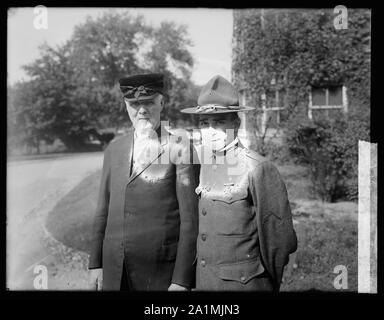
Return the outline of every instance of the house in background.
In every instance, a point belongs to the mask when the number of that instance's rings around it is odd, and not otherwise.
[[[312,120],[323,118],[332,119],[352,113],[370,113],[370,55],[371,33],[371,13],[369,9],[347,9],[343,16],[332,8],[327,9],[242,9],[234,10],[232,68],[232,81],[239,90],[242,104],[257,107],[256,111],[242,114],[242,125],[247,134],[248,145],[257,144],[257,139],[280,138],[284,135],[284,124],[291,116],[301,114]],[[342,29],[337,24],[341,18],[345,20]]]

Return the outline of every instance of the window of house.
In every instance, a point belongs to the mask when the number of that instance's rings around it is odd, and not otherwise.
[[[312,88],[312,106],[343,106],[343,87],[341,86],[331,86],[333,87],[321,88]]]
[[[265,98],[266,99],[265,104],[266,109],[263,111],[268,113],[266,122],[267,120],[270,127],[278,127],[282,120],[283,112],[285,109],[287,102],[286,103],[287,98],[287,94],[284,88],[277,89],[276,87],[267,91]]]
[[[274,110],[284,109],[286,102],[286,91],[284,88],[276,90],[278,89],[268,91],[266,95],[266,107],[276,109]]]
[[[312,106],[323,106],[327,105],[326,97],[327,95],[327,89],[321,88],[312,88]]]
[[[318,110],[315,112],[325,113],[327,117],[335,112],[340,111],[347,112],[347,102],[346,87],[341,85],[336,86],[322,87],[312,87],[309,103],[308,115],[312,120],[314,110]]]

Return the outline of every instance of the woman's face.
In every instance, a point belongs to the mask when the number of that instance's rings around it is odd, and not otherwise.
[[[219,150],[223,148],[233,140],[235,136],[235,131],[237,127],[236,119],[238,119],[236,114],[230,113],[225,114],[207,115],[200,115],[199,123],[199,127],[201,132],[202,144],[207,147],[211,146],[213,151]]]

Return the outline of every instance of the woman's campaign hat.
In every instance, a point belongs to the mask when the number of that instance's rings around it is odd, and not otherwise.
[[[120,89],[123,94],[124,98],[129,101],[133,101],[148,100],[153,98],[159,93],[164,95],[164,75],[157,73],[150,74],[143,74],[135,75],[119,79]]]
[[[235,87],[227,80],[221,76],[217,75],[210,80],[208,82],[202,89],[198,98],[198,106],[181,110],[181,112],[185,113],[194,114],[215,114],[237,112],[253,110],[256,108],[241,106],[239,104],[239,100],[237,91]]]

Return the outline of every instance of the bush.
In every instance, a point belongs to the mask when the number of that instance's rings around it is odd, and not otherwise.
[[[358,150],[358,140],[369,140],[369,122],[365,119],[353,116],[348,118],[344,117],[334,120],[321,120],[313,121],[307,120],[298,122],[293,119],[287,131],[286,139],[291,155],[296,158],[299,162],[310,167],[311,178],[314,188],[322,200],[333,202],[337,200],[355,200],[357,196]]]
[[[262,144],[258,145],[257,150],[261,155],[266,157],[270,160],[279,164],[286,164],[290,162],[291,162],[289,155],[289,151],[288,147],[284,144],[282,145],[269,141],[267,141]]]

